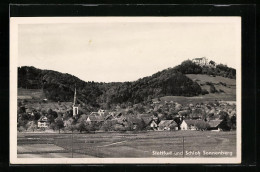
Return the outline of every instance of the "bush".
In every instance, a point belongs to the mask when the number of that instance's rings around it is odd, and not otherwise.
[[[210,86],[210,93],[214,93],[218,92],[214,86],[213,84],[211,85]]]
[[[195,122],[195,127],[199,130],[208,130],[206,129],[210,128],[209,124],[204,121],[200,120],[199,120]]]

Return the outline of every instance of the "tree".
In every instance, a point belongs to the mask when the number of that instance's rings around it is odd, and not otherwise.
[[[211,84],[210,87],[210,93],[214,93],[217,92],[217,91],[213,84]]]
[[[199,130],[206,130],[211,126],[209,124],[204,121],[200,120],[197,120],[195,123],[195,127]]]
[[[64,123],[62,119],[62,117],[61,119],[60,117],[56,119],[55,122],[57,127],[59,131],[60,134],[60,131],[63,127],[64,129]]]
[[[79,132],[80,130],[80,134],[81,132],[86,130],[85,122],[83,121],[81,121],[76,124],[76,128]]]
[[[72,132],[77,129],[76,127],[76,123],[75,119],[72,118],[68,119],[68,120],[64,122],[64,126],[65,125],[67,130],[72,131]]]
[[[209,64],[213,65],[214,67],[216,63],[214,61],[210,60]]]
[[[220,128],[223,130],[230,130],[231,128],[231,121],[227,112],[223,111],[222,110],[219,114],[220,117],[218,118],[223,120],[222,121],[219,125],[219,129]]]
[[[57,126],[55,122],[53,122],[51,123],[49,128],[55,131],[57,128]]]
[[[37,126],[35,122],[33,121],[31,121],[27,123],[28,128],[27,126],[28,129],[33,131],[33,133],[35,129],[36,131]]]
[[[236,117],[237,116],[233,115],[230,120],[231,122],[231,129],[236,129]]]

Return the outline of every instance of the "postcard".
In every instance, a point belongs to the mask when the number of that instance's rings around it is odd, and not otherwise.
[[[241,164],[241,24],[241,17],[171,17],[10,17],[10,164],[188,164]]]

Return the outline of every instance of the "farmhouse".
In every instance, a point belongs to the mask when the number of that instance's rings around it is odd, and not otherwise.
[[[209,130],[215,130],[220,131],[220,127],[219,126],[222,121],[223,120],[211,120],[209,121],[208,122],[209,126],[210,126]]]
[[[103,116],[97,116],[92,114],[91,116],[90,114],[86,120],[88,122],[93,123],[97,123],[104,122],[104,120]]]
[[[31,108],[27,108],[26,111],[27,114],[33,116],[34,116],[33,111]]]
[[[196,120],[183,120],[180,126],[181,130],[196,130],[195,124],[196,122]]]
[[[155,130],[159,129],[158,128],[158,124],[154,121],[153,120],[150,124],[150,127]]]
[[[50,123],[47,117],[43,116],[38,120],[38,127],[41,128],[45,128],[49,127]]]
[[[152,121],[152,118],[150,117],[144,116],[142,117],[141,118],[143,122],[144,122],[145,126],[149,126]]]
[[[158,130],[162,131],[163,130],[178,130],[178,126],[176,122],[173,120],[162,120],[158,125]]]

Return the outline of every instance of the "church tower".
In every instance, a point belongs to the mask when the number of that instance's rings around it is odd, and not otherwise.
[[[76,103],[76,86],[75,89],[74,96],[73,109],[73,116],[79,115],[78,114],[78,105]]]

